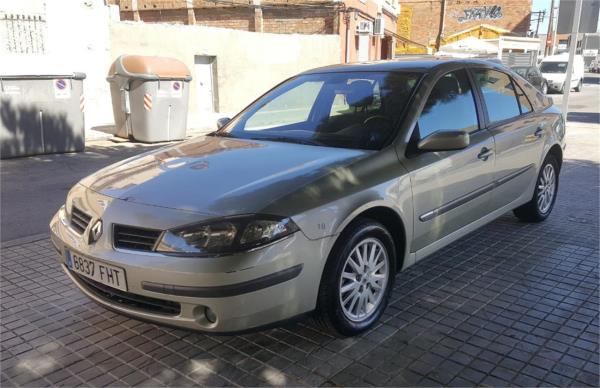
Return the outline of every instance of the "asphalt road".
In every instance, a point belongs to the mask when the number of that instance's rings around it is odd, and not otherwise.
[[[44,155],[2,160],[0,164],[0,242],[9,241],[20,238],[47,233],[50,219],[64,202],[68,190],[77,182],[84,177],[103,167],[121,160],[158,147],[158,145],[146,145],[134,143],[114,143],[107,140],[86,145],[86,151],[82,153]]]
[[[572,90],[569,96],[569,108],[568,121],[588,123],[600,123],[600,74],[592,73],[587,73],[584,79],[584,86],[582,91],[578,93]],[[554,101],[555,105],[562,106],[563,94],[550,94]]]
[[[85,153],[76,154],[46,155],[6,160],[0,161],[0,241],[7,241],[48,232],[48,224],[51,217],[63,203],[69,189],[83,177],[107,165],[156,147],[140,144],[103,142],[88,145]],[[587,73],[582,93],[572,92],[570,98],[570,112],[568,116],[569,121],[587,123],[600,123],[600,75]],[[555,104],[560,105],[562,101],[562,94],[552,94]]]

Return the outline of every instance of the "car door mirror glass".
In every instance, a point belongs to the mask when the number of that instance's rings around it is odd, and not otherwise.
[[[420,151],[440,151],[459,150],[468,147],[470,143],[470,137],[468,132],[464,131],[438,131],[420,140],[417,146]]]
[[[217,129],[220,129],[232,120],[228,117],[222,117],[217,120]]]

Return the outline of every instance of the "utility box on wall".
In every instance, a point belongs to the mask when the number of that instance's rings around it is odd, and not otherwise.
[[[83,151],[85,146],[83,81],[86,76],[82,73],[73,73],[57,75],[0,75],[0,159],[32,155],[53,153],[78,152]]]
[[[115,135],[121,137],[144,142],[155,142],[185,139],[186,134],[189,91],[189,83],[192,78],[189,70],[183,62],[172,58],[131,55],[122,55],[115,60],[110,69],[107,80],[110,84],[115,124]]]

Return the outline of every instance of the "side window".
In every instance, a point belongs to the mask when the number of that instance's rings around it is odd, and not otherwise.
[[[459,70],[447,74],[437,81],[430,94],[418,121],[418,126],[419,134],[421,139],[435,132],[442,131],[449,131],[464,130],[470,132],[474,131],[478,129],[478,121],[474,97],[470,85],[467,75],[465,70]]]
[[[481,89],[486,106],[490,122],[492,123],[512,118],[520,115],[520,111],[514,88],[510,78],[507,74],[498,71],[487,69],[475,69],[474,71],[477,84]]]
[[[520,86],[515,83],[514,84],[516,88],[517,94],[521,110],[521,114],[525,114],[530,112],[534,109],[533,108],[530,102],[524,92],[520,87]]]

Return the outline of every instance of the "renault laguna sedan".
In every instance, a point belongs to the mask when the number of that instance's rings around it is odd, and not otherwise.
[[[70,191],[65,203],[51,221],[52,238],[65,273],[89,298],[111,310],[146,321],[208,332],[235,332],[258,328],[312,313],[325,326],[342,335],[355,335],[375,325],[387,306],[396,273],[511,210],[523,221],[538,222],[548,217],[555,203],[563,154],[565,129],[563,117],[550,101],[520,76],[501,66],[478,60],[424,60],[380,62],[326,67],[302,73],[276,86],[232,119],[220,120],[217,132],[134,157],[101,170],[77,183]]]

